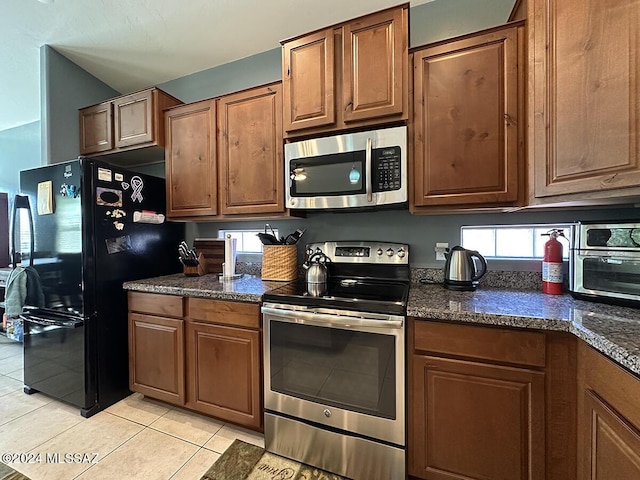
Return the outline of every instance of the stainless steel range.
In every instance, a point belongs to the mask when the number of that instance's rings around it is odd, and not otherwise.
[[[307,244],[307,258],[320,252],[327,256],[328,284],[322,288],[300,281],[285,285],[263,295],[265,371],[265,442],[267,450],[356,480],[405,480],[405,326],[409,282],[408,244],[341,241]]]

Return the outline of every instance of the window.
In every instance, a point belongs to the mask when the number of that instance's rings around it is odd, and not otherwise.
[[[520,225],[498,226],[461,226],[461,242],[463,247],[477,251],[486,258],[503,259],[541,259],[544,255],[544,244],[548,241],[549,236],[544,235],[552,229],[562,230],[565,238],[560,237],[559,241],[563,244],[563,258],[568,259],[569,250],[568,245],[569,244],[571,224],[555,224],[551,225]]]
[[[223,230],[219,232],[220,238],[226,238],[226,235],[230,235],[237,240],[236,247],[236,254],[262,254],[262,244],[257,235],[259,233],[263,233],[263,229],[257,229],[255,230]],[[269,230],[269,233],[273,233],[274,236],[278,237],[278,229]]]

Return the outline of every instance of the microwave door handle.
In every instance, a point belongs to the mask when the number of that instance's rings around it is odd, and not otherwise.
[[[373,201],[372,176],[373,176],[372,169],[372,139],[367,137],[366,148],[365,164],[366,176],[366,190],[367,202],[370,203]]]

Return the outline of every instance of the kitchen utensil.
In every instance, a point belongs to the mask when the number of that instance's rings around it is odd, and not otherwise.
[[[284,243],[284,244],[289,245],[296,244],[304,233],[305,229],[299,230],[301,229],[297,229],[296,231],[290,234],[285,238]]]
[[[264,246],[265,245],[281,245],[281,243],[274,235],[265,233],[258,233],[257,235]]]
[[[445,287],[452,290],[475,290],[478,284],[478,280],[487,273],[487,263],[483,256],[476,251],[468,250],[460,246],[456,246],[445,253],[446,259],[444,270],[444,274],[445,278],[444,283]],[[476,261],[477,259],[479,267]]]
[[[189,248],[186,242],[182,241],[178,246],[179,258],[180,262],[185,266],[198,266],[199,262],[197,252],[194,250]]]
[[[267,233],[267,227],[270,230],[272,235],[277,238],[277,235],[276,235],[274,230],[271,226],[270,224],[265,224],[265,225],[264,233]]]

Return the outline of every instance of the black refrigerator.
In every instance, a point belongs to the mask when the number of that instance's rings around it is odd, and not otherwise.
[[[88,417],[131,394],[128,388],[128,345],[127,296],[121,285],[126,281],[179,272],[182,267],[178,260],[177,246],[184,237],[184,224],[166,222],[165,179],[133,172],[92,159],[81,159],[20,171],[20,195],[16,196],[12,218],[12,252],[20,252],[23,267],[32,266],[38,275],[27,276],[28,286],[27,303],[21,315],[24,333],[24,393],[40,392],[79,407],[82,415]]]

